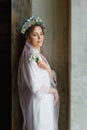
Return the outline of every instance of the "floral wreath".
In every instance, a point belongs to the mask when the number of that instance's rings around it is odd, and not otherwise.
[[[25,34],[26,30],[30,27],[36,24],[39,25],[41,25],[44,29],[45,27],[45,26],[42,21],[43,20],[39,18],[41,17],[38,17],[32,16],[24,22],[21,26],[21,33],[24,34]]]

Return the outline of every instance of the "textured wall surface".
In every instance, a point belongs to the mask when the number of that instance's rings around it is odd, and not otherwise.
[[[19,103],[18,91],[17,78],[18,65],[19,57],[21,50],[23,46],[23,42],[21,41],[18,29],[19,24],[21,20],[28,16],[30,16],[31,12],[31,0],[12,0],[12,11],[11,9],[12,13],[11,12],[12,17],[10,18],[12,18],[11,22],[12,26],[11,24],[12,28],[11,26],[12,31],[11,29],[12,36],[11,43],[12,41],[11,45],[12,51],[11,49],[12,67],[12,130],[22,130],[22,124],[23,118],[22,120],[22,115]]]
[[[87,0],[72,0],[71,5],[72,8],[71,13],[71,25],[72,23],[71,30],[71,34],[72,32],[71,39],[71,46],[72,58],[71,62],[72,62],[71,81],[71,130],[86,130],[87,128]]]

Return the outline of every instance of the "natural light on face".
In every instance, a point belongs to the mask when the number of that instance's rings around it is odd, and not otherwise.
[[[42,46],[44,38],[44,33],[41,27],[40,26],[36,26],[32,32],[30,33],[29,37],[28,37],[30,42],[35,48],[40,49],[41,45]]]

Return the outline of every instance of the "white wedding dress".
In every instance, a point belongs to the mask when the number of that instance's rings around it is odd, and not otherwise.
[[[47,71],[39,67],[34,59],[29,60],[29,59],[33,53],[33,52],[47,63],[48,66],[49,64],[44,56],[29,43],[26,42],[26,43],[23,50],[22,54],[20,58],[18,70],[18,87],[20,103],[23,114],[23,130],[58,130],[58,126],[59,110],[59,103],[58,101],[56,105],[54,105],[54,97],[53,95],[48,93],[49,86],[50,87],[57,87],[56,74],[53,70],[54,76],[54,80],[51,80]]]

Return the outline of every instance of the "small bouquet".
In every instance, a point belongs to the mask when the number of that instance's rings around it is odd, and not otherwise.
[[[37,53],[37,52],[34,51],[29,58],[29,61],[33,60],[37,62],[42,59],[41,58]]]

